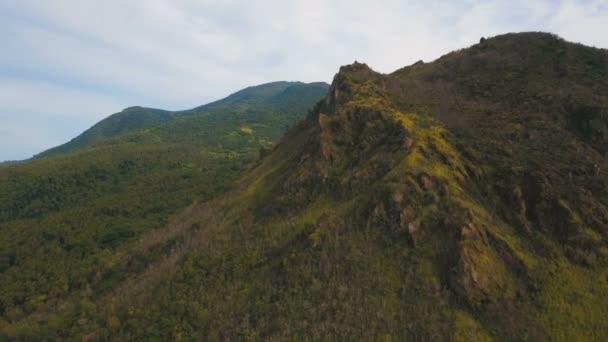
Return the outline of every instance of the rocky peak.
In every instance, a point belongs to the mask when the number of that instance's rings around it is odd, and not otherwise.
[[[363,83],[381,78],[381,75],[373,70],[366,64],[355,61],[353,64],[342,66],[339,71],[334,77],[332,82],[327,100],[327,104],[333,107],[338,104],[343,104],[342,99],[346,99],[353,95],[354,87]]]

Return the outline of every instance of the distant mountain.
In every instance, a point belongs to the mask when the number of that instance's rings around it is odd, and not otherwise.
[[[549,33],[504,34],[444,56],[431,63],[418,63],[383,75],[360,63],[345,66],[337,73],[327,94],[271,148],[262,149],[261,157],[237,172],[230,187],[173,215],[164,227],[140,234],[129,244],[113,245],[129,222],[120,222],[113,235],[99,234],[94,261],[87,265],[97,272],[75,272],[76,259],[61,258],[64,272],[48,271],[43,257],[83,252],[80,235],[62,242],[57,230],[79,231],[69,218],[52,220],[34,245],[21,231],[27,224],[6,232],[12,247],[4,249],[7,268],[0,279],[5,308],[1,332],[13,339],[163,340],[358,340],[371,341],[608,340],[608,106],[608,51],[567,42]],[[183,117],[128,138],[133,144],[174,142],[178,146],[202,138],[213,155],[232,146],[226,156],[229,161],[235,148],[260,146],[252,136],[265,132],[265,125],[241,121],[230,130],[221,129],[222,118],[211,110],[206,123]],[[53,279],[52,286],[32,288],[31,279]],[[179,160],[202,169],[195,152]],[[122,215],[122,206],[100,210],[103,215]],[[162,196],[150,197],[149,201],[163,211]],[[172,174],[184,164],[171,163],[164,175]],[[266,115],[250,110],[238,120]],[[92,179],[113,179],[92,169]],[[185,180],[183,184],[196,185],[208,177]],[[165,186],[162,176],[147,185]],[[114,142],[94,147],[111,150]],[[17,174],[3,174],[14,181]]]
[[[203,116],[212,110],[219,111],[226,109],[233,110],[236,106],[243,112],[251,109],[261,110],[255,106],[273,106],[274,110],[286,110],[285,106],[295,105],[292,101],[298,101],[305,104],[311,97],[318,98],[327,90],[328,85],[324,83],[314,83],[308,84],[300,82],[274,82],[244,89],[218,101],[188,110],[174,112],[158,109],[139,107],[130,107],[103,120],[67,143],[50,149],[35,156],[35,158],[46,157],[68,153],[93,144],[98,141],[129,132],[154,127],[181,117]]]

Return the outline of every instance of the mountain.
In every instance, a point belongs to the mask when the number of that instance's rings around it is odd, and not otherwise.
[[[484,39],[472,47],[446,55],[431,63],[418,63],[383,75],[360,63],[344,66],[335,76],[327,96],[243,174],[222,194],[191,206],[174,216],[165,227],[146,234],[112,261],[127,272],[104,291],[82,288],[59,300],[41,300],[26,314],[7,313],[2,333],[15,338],[145,340],[457,340],[603,340],[608,338],[608,184],[608,51],[567,42],[547,33],[518,33]]]
[[[116,125],[115,115],[101,122],[75,140],[78,144],[58,149],[44,157],[0,168],[0,330],[4,320],[13,321],[31,312],[39,305],[61,299],[69,293],[88,288],[99,294],[110,289],[138,266],[123,267],[118,261],[131,251],[131,247],[146,233],[166,225],[178,211],[194,202],[208,200],[228,187],[230,183],[282,135],[286,127],[303,118],[310,107],[326,94],[328,85],[321,83],[310,84],[280,82],[248,88],[213,104],[201,107],[191,115],[176,116],[166,123],[141,129],[132,129],[151,122],[147,116],[139,117],[136,110],[123,112],[134,124],[127,127]]]
[[[274,110],[289,111],[289,106],[305,104],[312,99],[316,99],[323,95],[329,85],[321,82],[308,84],[300,82],[274,82],[244,89],[218,101],[197,107],[193,109],[173,112],[165,110],[141,107],[137,106],[127,108],[120,112],[109,116],[67,143],[50,149],[35,156],[36,158],[65,154],[93,144],[99,141],[132,131],[145,129],[161,125],[178,118],[209,115],[210,112],[235,111],[237,107],[240,114],[246,114],[248,110],[261,111]]]

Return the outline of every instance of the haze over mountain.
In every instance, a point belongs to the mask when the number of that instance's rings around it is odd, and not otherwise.
[[[90,143],[82,137],[75,151],[0,169],[3,191],[2,299],[0,333],[14,339],[163,340],[319,340],[605,340],[608,336],[608,87],[608,51],[567,42],[552,34],[532,32],[485,38],[472,47],[452,52],[431,63],[419,62],[384,75],[359,62],[341,67],[325,97],[313,107],[312,100],[282,105],[263,97],[260,103],[293,110],[293,116],[262,110],[239,115],[239,105],[229,104],[238,114],[226,116],[226,108],[210,115],[179,115],[167,123]],[[261,149],[258,160],[234,157],[269,145],[272,138],[252,138],[277,117],[299,119],[272,149]],[[84,226],[78,219],[86,210],[66,210],[66,203],[81,203],[81,186],[94,191],[123,194],[124,198],[90,196],[95,219],[108,225]],[[58,182],[48,175],[53,166],[69,163],[86,165]],[[112,119],[83,135],[94,136],[112,126]],[[227,117],[236,118],[225,131],[218,123]],[[162,194],[173,188],[172,204],[168,206]],[[34,181],[28,191],[19,190],[29,176]],[[254,112],[260,118],[255,124],[246,120]],[[177,215],[168,211],[192,203]],[[133,151],[128,158],[116,153],[124,149]],[[156,167],[162,171],[143,179]],[[211,188],[220,179],[221,189]],[[53,200],[58,188],[65,191]],[[129,110],[116,116],[129,117]]]

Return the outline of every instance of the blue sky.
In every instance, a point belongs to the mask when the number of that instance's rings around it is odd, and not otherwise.
[[[0,0],[0,160],[27,158],[38,152],[65,142],[108,115],[133,105],[172,109],[187,109],[225,96],[243,87],[277,80],[330,81],[340,66],[357,60],[367,63],[377,71],[389,72],[422,59],[430,61],[452,50],[472,45],[481,38],[507,32],[538,30],[554,32],[568,40],[604,48],[608,47],[608,0],[595,1],[519,0],[394,1],[264,0],[251,1],[221,0],[110,0],[100,1],[78,0]]]

